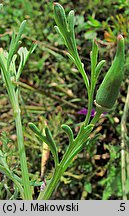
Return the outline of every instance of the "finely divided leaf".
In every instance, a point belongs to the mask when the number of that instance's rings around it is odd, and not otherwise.
[[[95,74],[95,68],[97,63],[98,53],[98,46],[95,40],[93,40],[92,51],[90,55],[91,59],[91,68],[92,76],[96,75]]]
[[[12,34],[12,38],[9,50],[8,63],[8,68],[9,66],[13,56],[17,49],[19,45],[19,40],[20,40],[24,30],[26,22],[26,20],[24,20],[21,24],[19,31],[16,37],[14,33]]]
[[[30,128],[38,137],[39,138],[48,145],[51,151],[51,152],[53,155],[55,163],[55,166],[59,165],[58,164],[58,155],[56,145],[52,137],[50,130],[47,128],[45,130],[46,136],[44,136],[37,126],[35,124],[31,123],[29,123],[29,126]]]
[[[50,128],[45,128],[46,137],[49,143],[49,147],[54,157],[55,163],[56,167],[57,166],[59,161],[58,160],[58,154],[56,145],[54,140],[53,139],[52,135],[49,129]]]

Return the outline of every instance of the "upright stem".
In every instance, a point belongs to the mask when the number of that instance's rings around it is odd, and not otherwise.
[[[85,122],[85,126],[87,126],[90,120],[91,113],[92,109],[93,101],[94,87],[93,83],[91,83],[91,87],[90,92],[88,96],[88,112],[86,116]]]
[[[58,184],[61,177],[65,171],[67,169],[68,165],[64,167],[64,165],[68,158],[70,154],[72,149],[69,147],[71,146],[69,146],[62,160],[58,166],[54,171],[54,173],[50,181],[42,193],[41,191],[38,198],[38,200],[42,200],[42,199],[46,200],[50,198],[51,195],[57,186],[57,184]],[[77,145],[74,142],[75,146]]]
[[[54,170],[54,173],[50,181],[47,185],[43,192],[40,192],[39,196],[37,200],[48,200],[51,196],[53,192],[56,188],[59,182],[61,175],[62,175],[61,170],[61,166],[58,167],[58,168]]]
[[[23,134],[21,120],[20,109],[18,105],[17,108],[14,112],[15,120],[16,124],[16,128],[17,138],[19,154],[20,158],[20,162],[22,175],[22,181],[24,189],[24,199],[27,200],[31,200],[32,198],[32,193],[30,188],[29,177],[27,165],[27,163],[25,151],[23,138]]]
[[[67,165],[64,170],[64,165],[71,151],[71,150],[70,146],[69,146],[62,160],[58,166],[54,171],[54,173],[50,181],[42,193],[41,191],[38,198],[38,200],[42,200],[42,199],[46,200],[50,198],[51,195],[57,186],[61,177],[67,168]]]
[[[70,146],[68,148],[61,161],[57,168],[54,171],[54,172],[53,176],[50,181],[42,193],[41,191],[38,198],[38,200],[40,200],[45,199],[43,200],[49,199],[51,195],[57,186],[61,177],[67,168],[74,157],[74,156],[78,154],[82,148],[79,148],[81,147],[77,144],[83,144],[81,140],[77,139],[79,138],[77,136],[76,138],[72,144],[70,144]],[[89,137],[89,134],[86,134],[87,138]],[[74,153],[75,151],[75,155]]]
[[[127,96],[126,98],[123,114],[121,121],[121,150],[122,148],[121,153],[121,176],[123,195],[123,199],[126,200],[128,199],[129,194],[127,194],[127,190],[128,191],[126,187],[127,187],[127,181],[129,181],[129,154],[128,149],[129,151],[129,146],[128,146],[126,138],[127,136],[127,131],[126,124],[128,115],[129,105],[129,86],[128,89]]]
[[[122,142],[121,145],[122,148],[121,153],[121,173],[122,187],[123,196],[123,200],[127,200],[126,189],[126,160],[125,162],[126,154],[124,148],[123,150],[124,144],[124,142]]]
[[[73,54],[74,60],[75,58],[76,65],[83,78],[85,85],[89,96],[89,82],[88,78],[84,69],[84,67],[80,59],[78,53],[77,56],[74,56]]]

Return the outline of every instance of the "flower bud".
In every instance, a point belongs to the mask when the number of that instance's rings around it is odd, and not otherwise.
[[[96,99],[95,103],[98,108],[103,110],[104,111],[110,110],[113,106],[114,105],[120,90],[121,83],[123,79],[124,73],[124,61],[125,57],[124,50],[124,39],[122,35],[118,35],[117,40],[117,49],[115,57],[113,62],[104,79],[99,88],[97,92]]]

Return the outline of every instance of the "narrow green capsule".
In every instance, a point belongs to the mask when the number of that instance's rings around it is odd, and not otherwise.
[[[115,103],[120,90],[121,83],[123,79],[124,73],[124,62],[125,56],[124,49],[124,39],[122,35],[118,35],[117,40],[117,49],[115,57],[113,62],[104,79],[99,88],[97,92],[96,99],[96,106],[104,111],[109,110],[112,108]]]

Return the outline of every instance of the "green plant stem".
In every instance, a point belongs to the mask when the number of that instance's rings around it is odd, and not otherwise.
[[[122,178],[121,176],[122,184],[122,186],[123,200],[127,200],[126,187],[126,163],[125,159],[126,157],[126,153],[124,149],[123,148],[124,144],[122,141],[121,146],[122,147],[121,154],[121,174]]]
[[[73,158],[74,157],[69,158],[70,154],[72,151],[71,147],[70,149],[69,147],[61,162],[57,168],[57,169],[54,170],[54,172],[53,176],[50,181],[42,193],[41,191],[38,198],[38,200],[48,200],[51,196],[53,192],[56,188],[59,182],[61,177],[67,168],[70,163],[70,162]],[[75,141],[74,145],[75,143],[75,147],[77,143]],[[68,160],[69,159],[69,160],[68,162],[67,159]],[[67,164],[66,162],[67,161]]]
[[[56,188],[59,182],[61,175],[61,166],[58,166],[60,167],[56,167],[58,168],[54,170],[54,173],[51,179],[42,193],[41,191],[37,200],[48,200],[51,196],[53,192]]]
[[[128,88],[127,95],[124,108],[123,115],[121,121],[121,150],[122,148],[121,153],[121,176],[122,186],[123,196],[123,200],[127,200],[129,195],[129,194],[127,194],[128,189],[126,188],[127,186],[127,181],[129,181],[129,151],[128,153],[129,148],[127,144],[127,140],[126,139],[127,135],[127,131],[126,124],[128,115],[129,105],[129,86]]]
[[[87,90],[88,96],[88,112],[86,116],[85,122],[85,126],[87,126],[89,122],[91,114],[93,102],[93,97],[95,85],[94,79],[92,82],[91,80],[91,87],[90,89],[89,82],[88,78],[84,69],[84,67],[79,57],[78,52],[75,57],[73,54],[74,60],[75,58],[76,65],[82,76]]]
[[[38,199],[38,200],[42,200],[42,199],[46,200],[49,199],[53,192],[57,186],[61,177],[65,171],[67,169],[68,165],[66,166],[65,164],[72,150],[70,147],[72,146],[73,145],[69,146],[61,162],[58,166],[57,169],[54,170],[54,173],[50,181],[43,192],[40,192]],[[76,147],[76,143],[74,141],[74,143]]]
[[[89,124],[91,113],[93,105],[93,100],[94,90],[94,86],[92,82],[91,83],[91,87],[90,92],[88,96],[88,111],[86,117],[84,125],[85,123],[85,127],[86,126]]]
[[[50,198],[53,192],[57,186],[59,182],[61,177],[67,168],[74,157],[76,155],[81,151],[82,147],[82,146],[84,142],[83,140],[79,140],[77,135],[77,137],[73,142],[68,148],[62,160],[58,166],[57,169],[54,170],[54,172],[53,176],[50,181],[42,193],[41,191],[38,198],[38,200],[42,200],[42,199],[46,200]],[[96,113],[96,117],[94,119],[93,123],[95,123],[99,117],[101,113],[97,112],[99,113]],[[85,136],[88,138],[90,133],[90,130]],[[82,128],[82,130],[84,129],[83,126],[79,129],[81,130]]]
[[[127,182],[129,182],[129,148],[128,151],[126,153],[126,158],[127,170],[127,174],[126,178],[127,176],[126,183],[126,187],[129,187],[128,186]],[[128,190],[127,195],[127,200],[129,200],[129,189],[127,188],[127,192]]]
[[[76,65],[83,78],[85,85],[89,96],[89,81],[85,71],[84,68],[83,64],[80,59],[78,53],[77,55],[76,53],[77,57],[73,55],[73,57],[75,60]]]
[[[99,119],[101,114],[102,114],[102,111],[96,108],[96,113],[94,117],[91,121],[90,124],[91,124],[95,125]]]
[[[29,177],[27,165],[27,163],[25,151],[23,138],[23,134],[21,120],[20,109],[18,105],[17,104],[15,111],[14,109],[14,114],[16,125],[16,129],[17,137],[18,147],[20,158],[20,162],[22,175],[22,179],[24,190],[24,194],[25,200],[31,200],[32,198],[32,193],[30,188]]]
[[[0,65],[3,71],[3,73],[7,90],[11,104],[13,109],[15,121],[16,123],[16,129],[18,145],[19,154],[20,158],[20,162],[23,182],[24,192],[24,197],[27,201],[27,199],[32,199],[32,194],[30,188],[29,180],[29,176],[28,171],[26,158],[24,145],[23,138],[23,134],[21,121],[20,110],[18,102],[18,92],[19,91],[15,92],[10,76],[10,75],[6,69],[4,63],[3,63],[5,60],[1,52],[0,55]],[[9,59],[8,61],[10,61]]]

